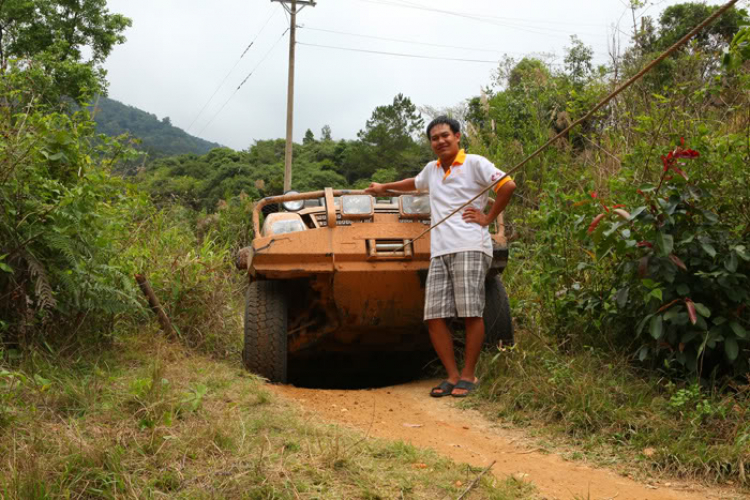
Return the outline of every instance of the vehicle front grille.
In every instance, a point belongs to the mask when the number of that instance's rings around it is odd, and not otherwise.
[[[348,226],[353,224],[351,223],[373,223],[374,221],[372,217],[358,220],[344,220],[339,212],[337,215],[337,226]],[[315,213],[314,216],[317,222],[320,227],[327,227],[327,213]],[[406,218],[400,218],[399,223],[409,223],[418,222],[429,227],[431,220]],[[375,214],[399,214],[399,209],[376,209]]]

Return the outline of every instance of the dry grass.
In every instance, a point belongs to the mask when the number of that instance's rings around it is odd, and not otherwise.
[[[31,356],[0,379],[12,395],[1,400],[6,418],[0,430],[0,498],[160,498],[328,498],[411,498],[415,499],[456,498],[478,471],[405,444],[377,441],[325,423],[301,419],[297,410],[274,398],[258,379],[235,365],[198,354],[149,334],[119,339],[112,350],[78,360]],[[485,477],[470,495],[472,499],[512,499],[533,497],[531,486]]]

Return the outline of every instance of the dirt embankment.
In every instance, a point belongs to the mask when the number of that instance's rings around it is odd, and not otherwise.
[[[421,381],[397,386],[364,390],[331,390],[305,389],[288,386],[271,386],[272,390],[282,396],[296,401],[305,409],[324,419],[357,428],[370,435],[391,440],[402,440],[419,447],[430,448],[456,461],[484,468],[496,460],[492,471],[499,479],[511,475],[534,483],[544,497],[550,499],[588,498],[592,499],[685,500],[745,498],[738,493],[716,489],[707,489],[695,484],[679,483],[642,484],[611,471],[565,460],[556,454],[545,454],[534,448],[521,431],[502,429],[491,424],[476,411],[456,408],[454,398],[429,398],[428,390],[438,381]]]

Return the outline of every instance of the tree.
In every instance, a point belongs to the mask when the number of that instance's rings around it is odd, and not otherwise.
[[[358,147],[351,149],[349,158],[350,164],[349,182],[362,177],[370,177],[377,169],[395,167],[401,176],[416,172],[423,165],[424,153],[414,138],[421,134],[425,123],[412,101],[401,93],[395,96],[392,104],[378,107],[374,110],[364,129],[358,133],[359,142]]]
[[[81,103],[95,93],[104,91],[106,87],[105,74],[102,64],[115,45],[125,42],[123,31],[132,24],[131,20],[119,14],[110,13],[106,7],[106,0],[5,0],[0,3],[0,72],[5,72],[13,60],[24,61],[19,67],[29,72],[46,90],[44,96],[48,102],[57,103],[61,97],[69,97]]]
[[[514,89],[520,86],[529,85],[538,87],[546,84],[550,77],[550,72],[546,64],[538,58],[524,58],[510,70],[507,79],[509,88]]]
[[[717,10],[720,6],[710,6],[702,3],[689,2],[671,6],[664,10],[659,20],[660,26],[660,36],[654,49],[663,50],[670,46]],[[747,18],[748,12],[743,9],[731,9],[725,13],[717,20],[696,35],[693,40],[697,45],[705,50],[714,50],[728,45],[743,23],[743,19]]]
[[[371,117],[366,123],[365,130],[359,132],[358,137],[366,143],[374,145],[384,145],[390,142],[405,142],[421,132],[424,122],[416,107],[409,98],[400,93],[394,97],[392,105],[379,106],[374,110]]]
[[[316,142],[315,139],[313,132],[309,129],[308,128],[303,139],[303,145],[306,145],[311,144]]]
[[[585,45],[576,35],[571,35],[571,47],[566,48],[566,55],[564,60],[566,69],[572,81],[576,84],[582,84],[591,74],[593,70],[592,60],[593,58],[593,49]]]
[[[332,140],[332,136],[331,127],[327,124],[322,127],[321,132],[321,140],[324,141],[330,141]]]

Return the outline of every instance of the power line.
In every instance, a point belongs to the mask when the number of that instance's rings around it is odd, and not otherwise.
[[[374,54],[395,56],[404,57],[424,59],[463,62],[486,63],[498,64],[498,60],[483,60],[471,59],[451,58],[427,56],[412,54],[390,52],[351,48],[308,43],[298,42],[298,45],[310,46],[314,47],[334,49],[348,51],[369,53]]]
[[[520,56],[527,56],[535,52],[516,52],[482,48],[471,47],[440,44],[393,38],[370,35],[332,30],[327,29],[313,28],[305,26],[300,26],[301,29],[351,36],[370,39],[410,44],[443,48],[447,48],[480,52],[484,52],[500,54],[510,54]],[[538,54],[553,54],[543,51],[537,51]]]
[[[518,18],[503,16],[484,15],[485,18],[503,21],[517,21],[535,23],[559,25],[584,26],[595,27],[602,27],[601,23],[591,23],[567,22],[556,20],[535,19],[523,18]],[[414,2],[410,2],[406,0],[374,0],[369,3],[380,3],[384,5],[401,6],[416,6],[430,9],[432,8]],[[399,2],[398,4],[393,1]]]
[[[248,52],[270,21],[276,15],[277,11],[273,10],[255,37],[245,49],[240,57],[221,82],[217,87],[211,96],[195,117],[186,130],[188,132],[203,113],[219,91],[237,67],[241,61]],[[274,8],[272,6],[269,11]]]
[[[505,51],[490,49],[457,46],[431,43],[400,39],[389,38],[385,37],[338,31],[333,30],[307,27],[308,26],[301,26],[300,28],[308,30],[331,33],[335,34],[352,36],[371,39],[387,41],[437,47],[460,49],[484,52],[501,53],[505,53]]]
[[[203,127],[198,133],[199,137],[203,132],[223,110],[231,100],[239,91],[249,79],[253,75],[260,65],[272,52],[287,33],[289,30],[288,28],[284,32],[263,57],[256,65],[253,69],[238,86],[213,117]]]
[[[567,30],[556,30],[552,28],[545,28],[533,26],[526,26],[509,23],[501,18],[494,16],[482,16],[471,14],[466,14],[458,12],[434,8],[410,2],[400,3],[396,3],[386,0],[359,0],[364,2],[418,10],[448,15],[468,19],[493,25],[527,32],[534,34],[545,36],[563,37],[568,38],[570,34]],[[597,34],[579,32],[578,34],[592,36],[601,36]]]

